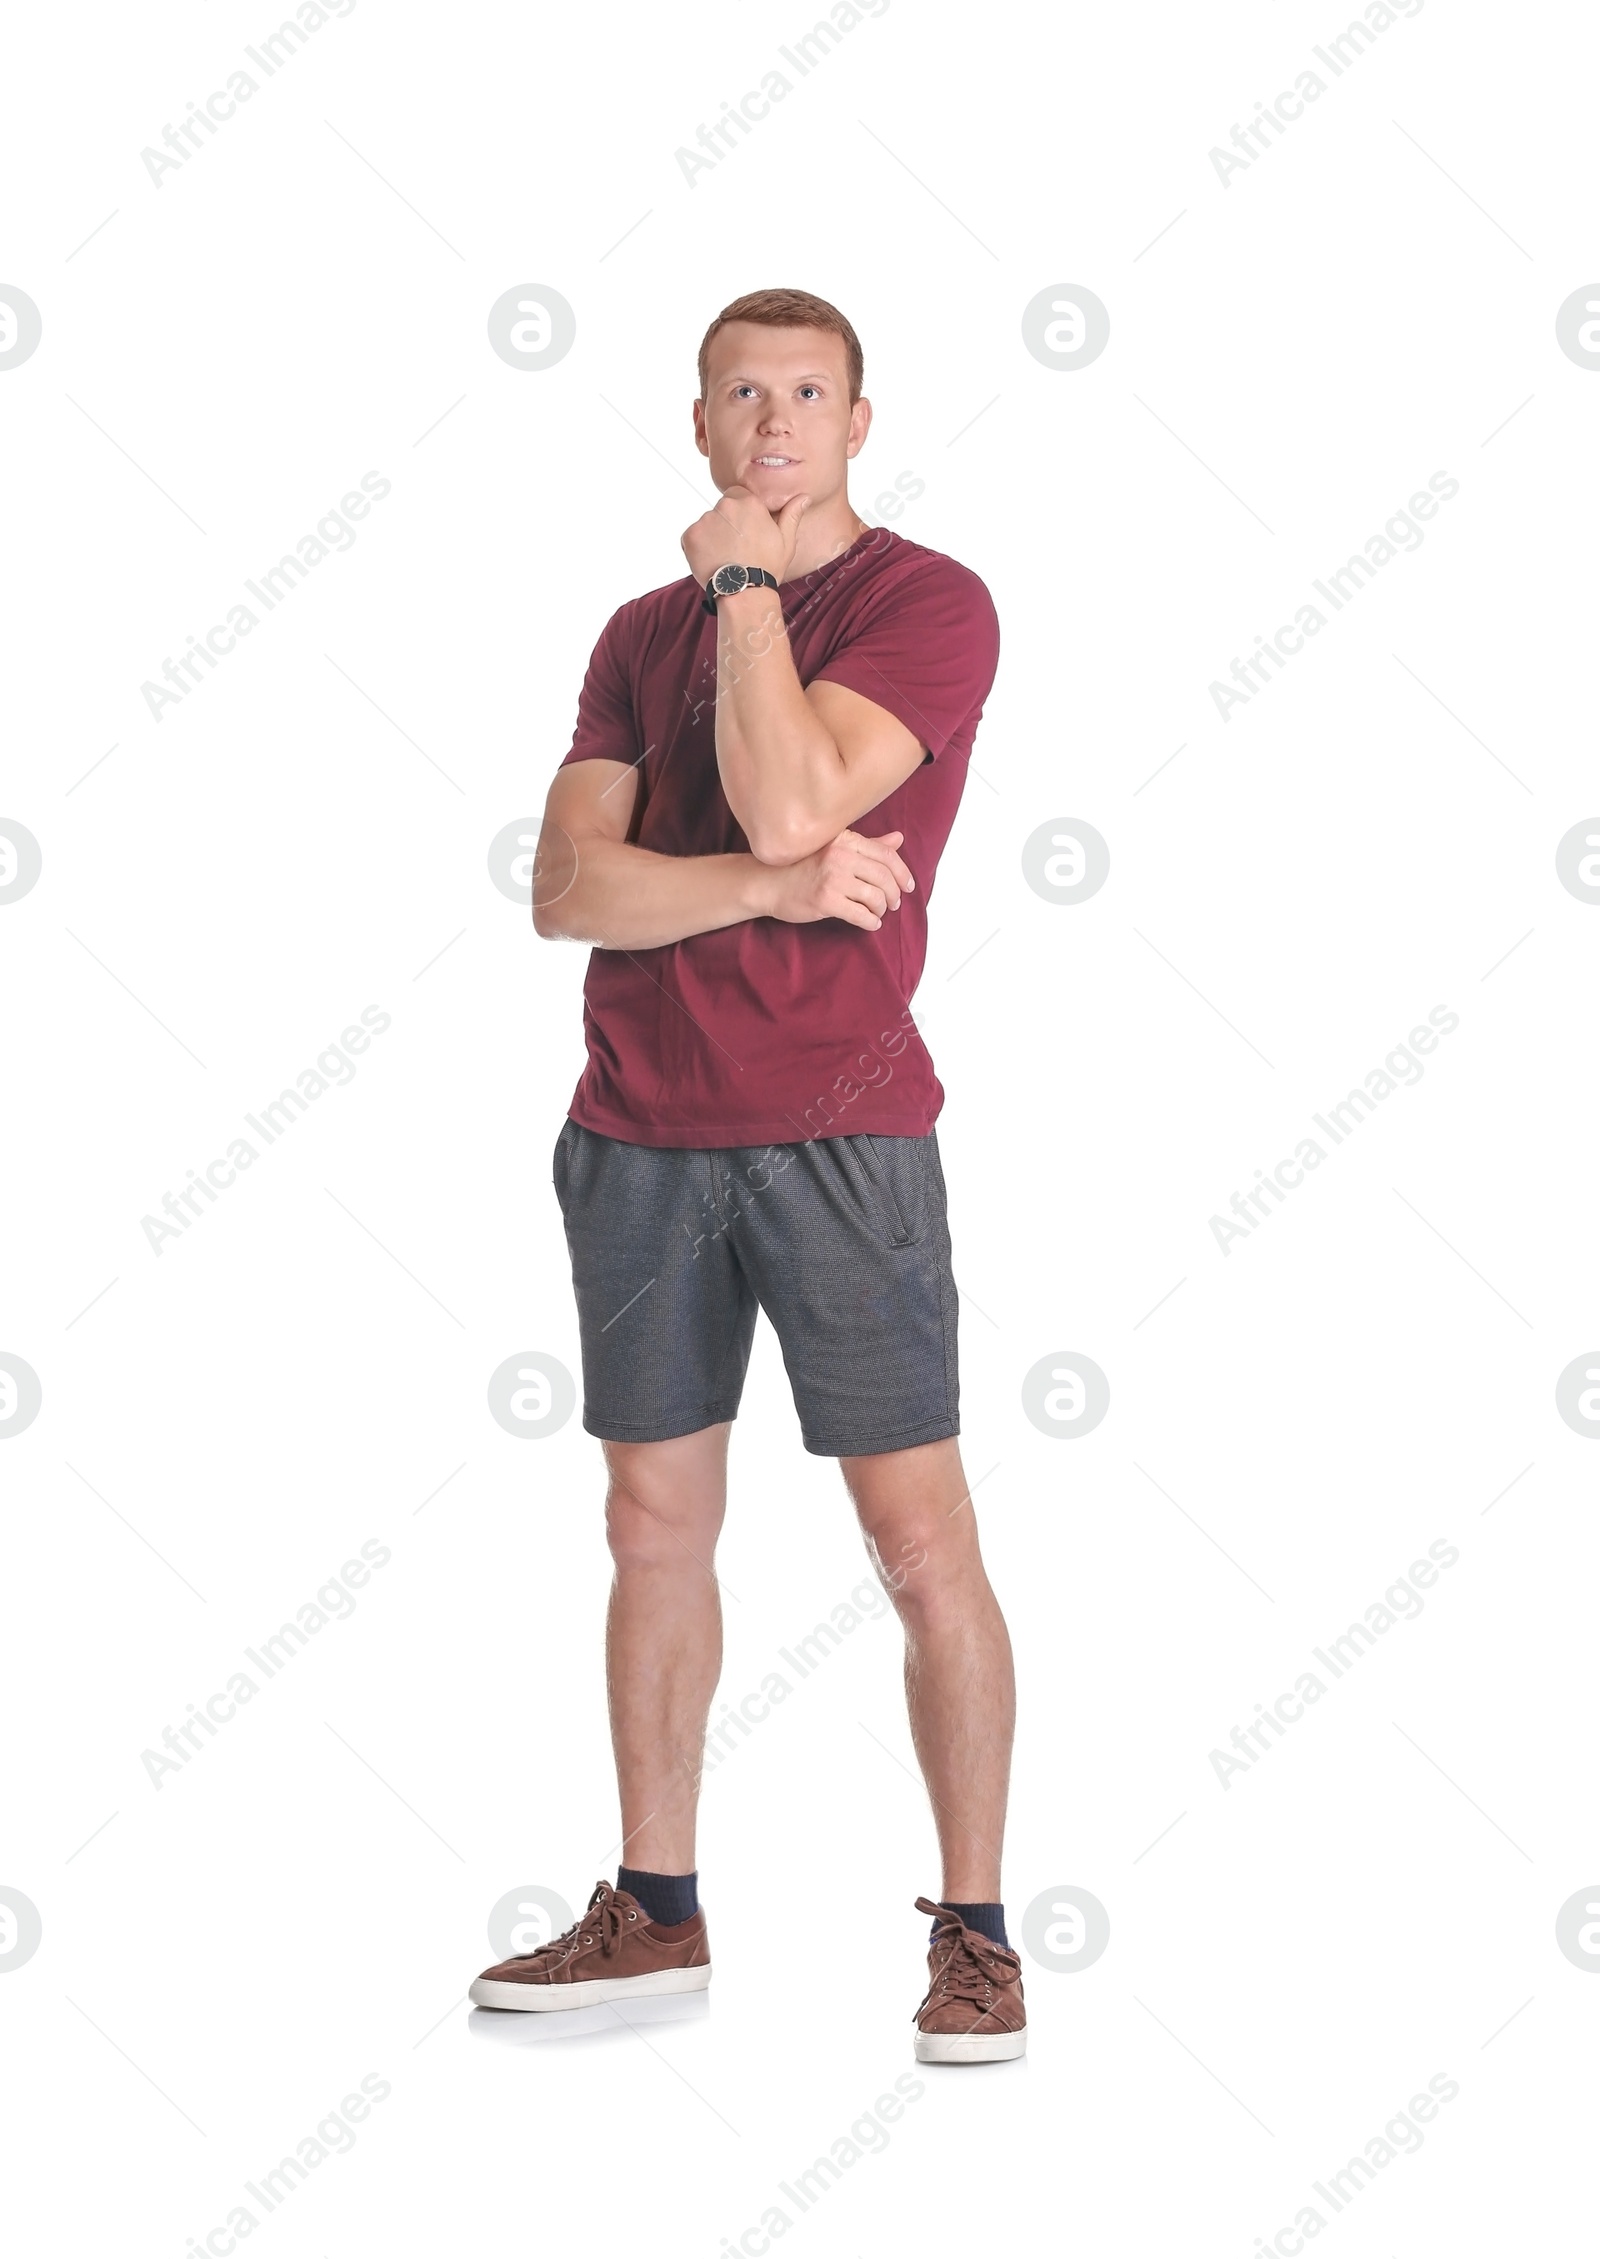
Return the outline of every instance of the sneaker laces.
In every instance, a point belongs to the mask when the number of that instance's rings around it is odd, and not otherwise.
[[[609,1957],[619,1949],[620,1934],[626,1922],[633,1918],[632,1910],[621,1906],[615,1887],[601,1880],[596,1886],[585,1912],[566,1930],[530,1954],[513,1957],[520,1961],[553,1970],[570,1958],[580,1945],[599,1939],[604,1957]]]
[[[935,1918],[937,1927],[932,1946],[945,1949],[945,1956],[933,1972],[927,1993],[915,2013],[918,2018],[937,2001],[948,1999],[971,1999],[975,2004],[988,2005],[992,1992],[1020,1977],[1020,1956],[969,1928],[943,1905],[918,1897],[916,1909]]]

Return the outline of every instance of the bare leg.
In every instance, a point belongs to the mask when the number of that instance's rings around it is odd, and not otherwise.
[[[982,1564],[973,1512],[955,1438],[894,1452],[840,1460],[875,1567],[898,1613],[905,1635],[905,1680],[912,1738],[931,1799],[943,1863],[942,1896],[960,1902],[997,1902],[1001,1899],[1000,1862],[1015,1711],[1014,1675],[1008,1633]]]
[[[722,1664],[721,1602],[711,1563],[725,1508],[728,1422],[681,1437],[650,1444],[604,1443],[608,1472],[607,1535],[614,1562],[606,1645],[609,1710],[622,1813],[622,1863],[657,1873],[687,1873],[695,1867],[695,1817],[707,1716]]]

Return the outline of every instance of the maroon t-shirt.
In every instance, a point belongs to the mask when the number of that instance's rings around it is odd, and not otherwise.
[[[873,933],[835,918],[802,925],[761,917],[652,949],[593,949],[584,990],[588,1060],[569,1111],[577,1123],[625,1142],[678,1148],[765,1144],[858,1133],[924,1136],[935,1123],[944,1095],[909,1008],[923,968],[934,872],[961,798],[972,740],[997,667],[998,621],[986,585],[957,561],[878,527],[779,594],[799,681],[836,681],[886,709],[917,735],[926,757],[910,778],[851,827],[870,837],[897,829],[916,887]],[[602,631],[582,688],[574,744],[562,764],[598,757],[639,765],[641,781],[629,840],[654,852],[690,856],[749,851],[722,789],[715,753],[716,621],[702,610],[702,589],[689,575],[622,605]]]

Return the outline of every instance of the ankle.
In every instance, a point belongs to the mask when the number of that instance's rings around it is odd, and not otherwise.
[[[977,1931],[1005,1950],[1010,1950],[1005,1924],[1003,1903],[999,1901],[963,1901],[945,1899],[938,1902],[957,1916],[967,1928]]]
[[[637,1899],[651,1923],[667,1928],[689,1919],[699,1911],[696,1869],[680,1874],[666,1874],[619,1865],[616,1887]]]

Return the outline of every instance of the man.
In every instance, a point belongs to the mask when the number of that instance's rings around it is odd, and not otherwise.
[[[550,789],[534,887],[536,931],[593,944],[584,995],[588,1061],[553,1156],[581,1325],[585,1428],[603,1440],[613,1581],[607,1633],[609,1703],[627,1861],[561,1939],[485,1971],[469,1994],[481,2006],[548,2010],[704,1986],[711,1970],[693,1839],[707,1716],[721,1666],[721,1619],[712,1559],[724,1512],[727,1453],[759,1305],[777,1330],[808,1452],[838,1457],[874,1566],[902,1620],[911,1728],[940,1836],[944,1898],[915,1901],[934,1920],[928,1993],[916,2014],[918,2060],[1004,2060],[1026,2046],[1019,1962],[1005,1935],[999,1864],[1015,1701],[1009,1638],[983,1568],[958,1446],[956,1298],[934,1121],[944,1096],[908,1009],[926,957],[926,906],[998,657],[998,623],[985,585],[961,565],[858,516],[846,480],[871,426],[856,332],[835,308],[805,292],[773,289],[725,307],[701,344],[694,432],[722,499],[682,536],[690,575],[621,606],[601,634],[581,694],[575,740]]]

